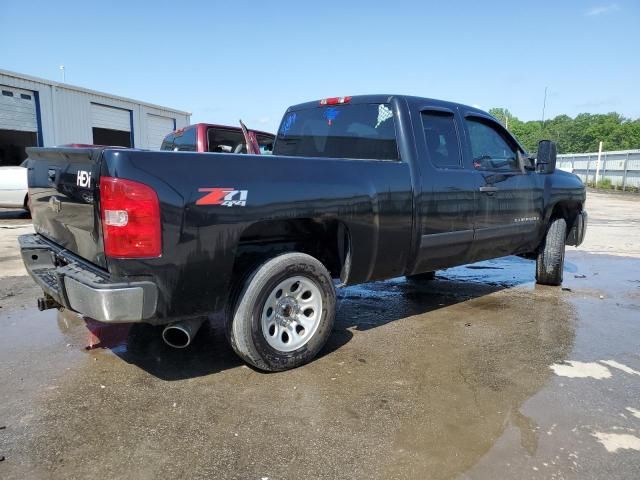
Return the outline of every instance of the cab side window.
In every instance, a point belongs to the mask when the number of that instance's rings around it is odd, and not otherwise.
[[[439,168],[460,168],[462,165],[462,157],[458,138],[458,134],[453,113],[436,111],[424,111],[421,113],[423,128],[428,152],[432,163]]]
[[[475,169],[503,172],[519,172],[520,170],[517,153],[518,149],[506,135],[488,121],[474,118],[467,118],[466,123],[469,135],[473,165]]]

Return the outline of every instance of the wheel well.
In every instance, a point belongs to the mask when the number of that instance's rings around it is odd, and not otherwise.
[[[257,222],[248,227],[241,235],[235,257],[233,275],[236,278],[254,270],[257,265],[274,256],[283,253],[296,251],[306,253],[316,258],[325,265],[332,277],[341,279],[345,283],[349,272],[351,243],[348,229],[343,223],[335,220],[320,221],[313,219],[294,219],[290,220],[278,220]]]
[[[550,219],[549,224],[555,219],[560,218],[564,218],[567,224],[567,234],[570,232],[574,225],[576,219],[578,215],[582,210],[582,206],[581,202],[575,201],[564,201],[556,204],[553,209]]]

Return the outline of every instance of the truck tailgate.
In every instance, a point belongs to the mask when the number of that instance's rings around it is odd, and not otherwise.
[[[34,227],[39,234],[63,248],[98,266],[106,268],[99,212],[94,201],[102,152],[103,148],[28,148],[28,182],[31,210]]]

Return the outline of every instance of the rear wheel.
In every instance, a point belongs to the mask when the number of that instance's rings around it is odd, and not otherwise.
[[[553,220],[548,230],[544,240],[538,252],[536,262],[536,280],[538,284],[557,286],[561,285],[563,278],[563,269],[565,253],[566,229],[567,228],[565,219],[561,218]]]
[[[228,322],[228,337],[234,351],[243,359],[257,368],[268,371],[279,371],[297,367],[312,360],[325,344],[331,332],[335,315],[335,292],[331,276],[322,263],[313,257],[302,253],[288,253],[273,258],[260,265],[247,280],[230,311]]]

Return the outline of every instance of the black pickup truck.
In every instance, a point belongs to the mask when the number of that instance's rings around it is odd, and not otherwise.
[[[585,188],[576,176],[555,169],[555,144],[541,141],[536,158],[530,157],[511,134],[491,116],[477,108],[432,99],[395,95],[336,97],[289,107],[279,128],[272,156],[150,151],[101,148],[29,148],[29,191],[36,234],[19,237],[22,254],[27,269],[46,294],[38,300],[40,309],[65,307],[102,322],[146,322],[163,326],[164,341],[176,347],[187,346],[208,314],[225,313],[228,339],[241,358],[261,369],[273,371],[295,367],[311,360],[321,349],[331,332],[335,314],[335,287],[400,276],[428,279],[435,270],[501,256],[522,255],[537,259],[536,282],[558,286],[562,280],[565,245],[580,245],[586,231]]]

